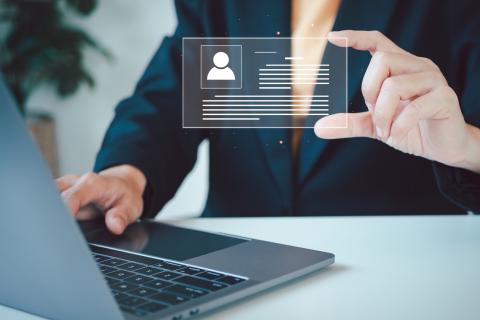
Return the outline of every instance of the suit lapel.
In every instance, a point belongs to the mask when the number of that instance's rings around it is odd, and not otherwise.
[[[342,0],[333,29],[337,31],[346,29],[367,30],[379,30],[384,32],[387,27],[396,0],[380,0],[372,1]],[[305,180],[317,161],[320,157],[322,152],[328,144],[328,140],[319,139],[315,135],[312,129],[306,128],[303,132],[299,150],[298,182],[302,182]],[[348,72],[348,102],[351,103],[359,92],[364,73],[370,60],[370,54],[349,49],[348,56],[349,69]],[[309,117],[305,127],[313,127],[316,120]],[[327,46],[324,57],[328,57],[329,51],[329,47]],[[354,111],[354,108],[349,106],[349,111]]]

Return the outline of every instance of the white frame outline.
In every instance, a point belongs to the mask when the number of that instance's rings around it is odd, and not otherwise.
[[[219,89],[232,89],[241,90],[243,87],[243,45],[200,45],[200,89],[202,90]],[[240,47],[240,86],[238,87],[224,87],[220,88],[208,87],[204,87],[203,84],[203,47]],[[183,63],[182,65],[182,73],[183,71]],[[183,91],[182,93],[182,100],[183,98]]]
[[[185,129],[312,129],[315,127],[303,126],[282,126],[278,127],[268,126],[267,127],[261,126],[232,126],[234,127],[226,126],[215,126],[217,127],[209,126],[205,127],[197,126],[185,126],[184,99],[184,78],[183,74],[184,70],[184,52],[185,40],[190,40],[215,39],[222,40],[235,39],[239,40],[246,39],[284,39],[282,40],[292,39],[323,40],[329,41],[327,37],[182,37],[182,128]],[[348,109],[348,50],[349,46],[347,37],[336,37],[333,39],[341,39],[345,41],[345,113],[345,126],[333,126],[323,127],[321,128],[344,129],[348,128],[348,120],[349,116]]]

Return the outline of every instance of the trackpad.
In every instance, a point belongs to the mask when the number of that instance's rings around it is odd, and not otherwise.
[[[170,225],[154,222],[144,221],[131,224],[121,236],[112,235],[104,226],[88,232],[84,232],[88,242],[121,249],[134,252],[181,261],[189,259],[239,244],[248,241],[248,240],[199,231],[177,227]]]

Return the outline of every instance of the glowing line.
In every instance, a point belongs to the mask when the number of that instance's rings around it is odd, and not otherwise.
[[[203,116],[234,116],[238,115],[243,116],[250,116],[248,115],[257,116],[267,115],[272,116],[285,116],[300,115],[304,115],[306,116],[311,115],[315,115],[325,116],[329,114],[327,113],[277,113],[244,113],[246,114],[240,113],[234,113],[230,114],[226,113],[203,113]]]
[[[234,99],[205,99],[204,98],[203,102],[300,102],[304,101],[307,102],[328,102],[328,98],[327,100],[323,100],[297,99],[248,99],[238,99],[240,100]]]
[[[269,76],[267,75],[275,76],[280,75],[284,75],[307,76],[329,76],[329,73],[259,73],[260,76],[264,75]]]
[[[290,85],[289,87],[259,87],[259,89],[291,89]]]
[[[266,77],[268,78],[262,77],[260,77],[259,80],[309,80],[313,81],[318,80],[329,80],[329,78],[320,78],[312,77],[308,78],[298,77],[278,78],[274,78]]]
[[[259,68],[259,71],[320,71],[329,72],[329,69],[327,68],[321,69],[323,68],[279,68]]]
[[[304,66],[313,67],[317,66],[320,67],[324,66],[325,67],[329,67],[329,64],[266,64],[267,67],[274,66]]]
[[[202,120],[260,120],[260,118],[202,118]]]
[[[258,84],[263,85],[277,85],[294,84],[302,84],[300,85],[309,84],[331,84],[328,82],[261,82]]]
[[[305,103],[307,104],[202,104],[202,107],[244,107],[248,106],[257,107],[282,107],[299,106],[303,106],[307,107],[310,106],[323,107],[327,107],[330,105],[326,104],[309,104]]]
[[[223,111],[227,112],[234,111],[308,111],[327,111],[330,109],[308,109],[310,108],[304,109],[299,108],[297,109],[274,109],[266,108],[268,109],[263,108],[259,109],[239,108],[240,109],[221,108],[211,108],[207,109],[203,109],[202,111]]]
[[[215,97],[257,97],[318,97],[327,98],[330,96],[328,95],[215,95]]]

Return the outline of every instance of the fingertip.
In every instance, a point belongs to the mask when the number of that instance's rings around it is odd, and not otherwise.
[[[334,38],[340,36],[345,36],[345,34],[346,30],[339,30],[337,31],[332,31],[328,32],[327,37],[330,38],[330,37]]]
[[[373,111],[374,107],[374,106],[370,101],[369,103],[366,99],[365,102],[366,107],[367,105],[367,110],[371,112]]]
[[[78,176],[70,174],[54,179],[55,183],[58,189],[62,192],[66,190],[71,187],[75,183],[78,178]]]
[[[122,216],[117,214],[108,214],[107,212],[106,219],[106,224],[109,230],[113,233],[117,235],[119,235],[123,233],[126,227],[126,223]]]
[[[54,181],[57,188],[58,189],[61,191],[62,189],[63,183],[59,180],[57,179]]]
[[[380,139],[385,140],[389,137],[390,133],[390,130],[388,122],[384,116],[376,115],[374,117],[375,129],[377,137],[382,138]]]
[[[326,121],[322,120],[326,118],[322,118],[317,121],[316,122],[314,126],[314,131],[315,135],[319,138],[327,138],[325,135],[325,126],[324,122]]]
[[[328,39],[333,38],[334,38],[337,32],[335,31],[331,31],[327,33],[327,37]]]
[[[61,194],[62,199],[65,205],[66,206],[73,217],[76,217],[79,207],[76,200],[69,193],[64,191]]]
[[[337,114],[328,116],[322,118],[317,121],[314,126],[314,132],[317,137],[323,139],[331,139],[344,138],[347,134],[344,132],[346,128],[345,118],[345,114]]]
[[[348,47],[348,34],[346,30],[341,30],[343,31],[332,31],[327,34],[327,40],[331,43],[337,46],[344,47]]]
[[[348,43],[347,38],[331,37],[330,37],[326,39],[332,44],[339,47],[348,47]]]
[[[71,184],[67,182],[63,179],[59,179],[61,178],[54,180],[57,189],[58,189],[59,192],[63,192],[72,186],[71,185]]]

